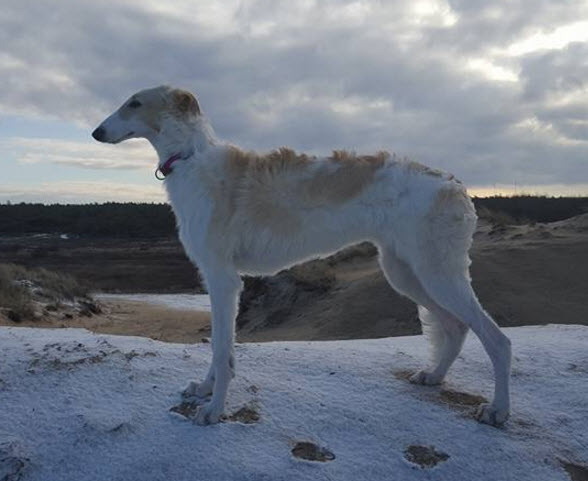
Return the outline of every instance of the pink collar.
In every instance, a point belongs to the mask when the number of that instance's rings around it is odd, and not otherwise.
[[[169,157],[162,166],[158,166],[155,172],[155,177],[159,180],[163,180],[173,171],[172,164],[176,161],[183,158],[181,153],[176,153]]]

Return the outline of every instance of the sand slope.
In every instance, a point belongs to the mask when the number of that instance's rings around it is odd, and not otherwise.
[[[413,303],[395,293],[388,285],[380,271],[375,249],[365,244],[347,250],[325,260],[314,261],[260,281],[250,282],[244,296],[244,306],[238,322],[242,339],[344,339],[380,337],[421,333]],[[473,284],[483,304],[501,326],[533,325],[551,323],[588,325],[588,305],[586,298],[588,281],[588,214],[563,221],[547,224],[495,227],[480,221],[471,254]]]

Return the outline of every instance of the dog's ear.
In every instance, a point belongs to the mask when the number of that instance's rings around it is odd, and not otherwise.
[[[173,90],[173,100],[174,104],[178,111],[184,114],[190,113],[196,115],[200,115],[200,108],[197,100],[195,96],[188,91],[180,90]]]

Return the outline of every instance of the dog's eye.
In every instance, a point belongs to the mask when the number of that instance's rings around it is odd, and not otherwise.
[[[142,105],[139,101],[135,99],[130,102],[129,101],[128,107],[131,108],[137,108],[141,106]]]

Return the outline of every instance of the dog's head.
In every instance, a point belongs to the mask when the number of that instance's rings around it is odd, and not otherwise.
[[[115,144],[131,138],[142,138],[153,139],[160,133],[166,121],[188,122],[200,115],[200,108],[197,100],[194,95],[187,91],[166,86],[161,86],[155,88],[143,90],[131,96],[122,106],[106,119],[93,131],[92,135],[97,141]]]

